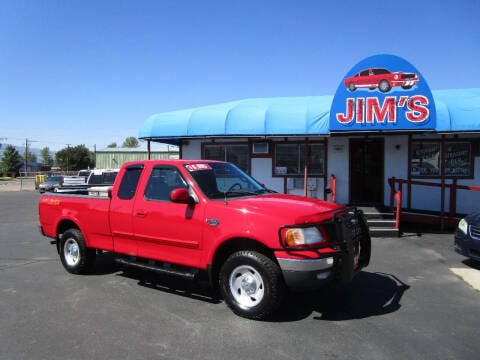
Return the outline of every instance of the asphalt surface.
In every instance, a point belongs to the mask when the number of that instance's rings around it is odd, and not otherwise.
[[[235,316],[204,284],[189,282],[137,272],[125,272],[115,267],[110,254],[101,254],[95,274],[80,276],[71,275],[62,268],[54,247],[37,231],[37,202],[40,195],[34,191],[0,191],[0,359],[225,359],[229,357],[241,359],[478,359],[480,355],[480,293],[452,272],[450,268],[470,269],[478,272],[478,265],[467,261],[453,251],[453,237],[451,233],[424,233],[419,236],[413,231],[399,238],[378,238],[373,240],[373,252],[370,266],[360,273],[352,284],[308,294],[291,294],[281,312],[269,321],[252,321]]]

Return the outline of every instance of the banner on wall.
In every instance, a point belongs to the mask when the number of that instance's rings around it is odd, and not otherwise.
[[[397,56],[384,54],[370,57],[363,60],[353,67],[342,80],[335,94],[330,111],[330,132],[375,131],[430,130],[435,129],[436,115],[435,106],[431,91],[427,83],[419,71],[407,61]]]

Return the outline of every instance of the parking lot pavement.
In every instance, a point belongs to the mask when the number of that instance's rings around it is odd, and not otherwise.
[[[474,289],[480,292],[480,263],[473,261],[462,256],[453,251],[453,230],[449,232],[437,232],[433,231],[427,232],[412,233],[412,232],[404,234],[403,238],[406,242],[411,238],[416,242],[425,246],[436,252],[441,256],[443,260],[448,266],[451,272]]]
[[[36,191],[0,192],[0,359],[217,359],[233,357],[240,359],[464,359],[478,359],[479,344],[480,293],[451,272],[450,268],[475,268],[453,250],[453,233],[406,234],[399,238],[374,238],[371,264],[355,278],[354,283],[305,294],[290,294],[281,312],[267,321],[251,321],[236,316],[203,284],[123,270],[115,267],[110,254],[100,255],[96,272],[85,276],[72,275],[63,270],[54,247],[38,233],[36,208],[39,195]]]

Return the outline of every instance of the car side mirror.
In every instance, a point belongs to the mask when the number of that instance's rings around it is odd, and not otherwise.
[[[176,188],[171,191],[170,196],[170,200],[173,202],[178,203],[182,203],[186,204],[193,205],[196,203],[194,199],[189,193],[187,189],[183,188]]]

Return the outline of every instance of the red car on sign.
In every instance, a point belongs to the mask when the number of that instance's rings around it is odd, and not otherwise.
[[[398,72],[392,72],[384,68],[370,68],[361,71],[351,77],[345,79],[344,82],[346,88],[353,92],[358,88],[366,88],[373,90],[377,88],[384,93],[390,91],[392,87],[401,86],[403,89],[408,90],[418,83],[419,78],[416,73]]]

